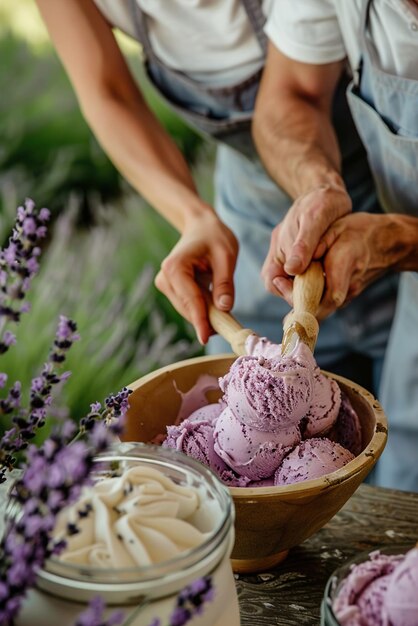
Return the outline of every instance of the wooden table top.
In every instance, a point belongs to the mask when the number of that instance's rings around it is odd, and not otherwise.
[[[418,539],[418,494],[361,485],[345,506],[323,529],[299,546],[291,550],[287,558],[276,568],[265,573],[253,575],[235,575],[240,605],[242,626],[318,626],[320,619],[320,607],[326,582],[334,570],[360,552],[369,551],[385,545],[410,544],[412,548]]]

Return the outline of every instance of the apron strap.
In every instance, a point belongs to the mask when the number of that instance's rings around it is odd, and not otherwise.
[[[259,44],[264,55],[267,53],[267,49],[268,39],[264,31],[264,27],[266,20],[266,18],[262,10],[261,4],[261,0],[242,0],[245,9],[256,36]]]
[[[137,38],[142,47],[145,54],[145,58],[149,60],[156,58],[154,54],[148,35],[148,31],[147,27],[144,13],[136,0],[129,0],[129,7],[131,15],[134,25]]]
[[[146,58],[149,60],[156,58],[152,48],[148,34],[148,30],[146,20],[146,16],[137,0],[129,0],[129,7],[132,19],[134,24],[136,35],[143,48]],[[266,56],[268,39],[263,29],[266,20],[261,7],[261,0],[242,0],[243,5],[262,51]]]
[[[367,48],[366,39],[369,21],[370,11],[372,0],[363,0],[361,9],[358,33],[358,38],[359,38],[361,54],[357,68],[353,69],[353,83],[357,88],[360,83],[360,78],[362,73],[363,59],[365,53]]]

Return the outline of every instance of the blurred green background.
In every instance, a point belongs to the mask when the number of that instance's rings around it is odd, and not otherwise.
[[[27,197],[33,198],[37,205],[50,208],[54,217],[49,238],[42,255],[40,272],[34,281],[30,297],[32,311],[23,317],[17,332],[18,343],[3,356],[0,369],[8,374],[9,381],[20,380],[24,389],[29,389],[31,377],[37,375],[49,351],[59,313],[77,320],[81,338],[72,350],[66,367],[74,373],[62,390],[54,410],[80,417],[88,410],[89,405],[153,369],[201,353],[193,330],[174,310],[169,303],[153,286],[153,278],[162,260],[179,236],[123,180],[101,149],[81,116],[71,87],[57,58],[32,0],[20,0],[0,6],[0,166],[0,235],[2,246],[8,240],[17,207]],[[151,106],[184,153],[193,170],[200,192],[210,202],[212,194],[213,149],[176,117],[158,98],[143,78],[137,45],[118,34],[121,46]]]

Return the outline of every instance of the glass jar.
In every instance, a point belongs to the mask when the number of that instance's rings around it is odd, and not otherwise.
[[[328,580],[325,589],[323,599],[321,605],[321,626],[342,626],[336,617],[332,608],[332,605],[338,593],[342,583],[350,572],[352,565],[356,565],[369,560],[370,554],[377,550],[382,554],[387,555],[404,555],[414,546],[410,544],[402,544],[398,545],[386,546],[363,552],[359,554],[335,570]]]
[[[87,603],[95,596],[102,596],[107,606],[107,617],[117,608],[122,609],[130,626],[146,626],[159,617],[163,626],[169,623],[169,617],[175,607],[178,593],[195,580],[204,576],[212,576],[213,599],[204,604],[202,613],[189,621],[190,626],[239,626],[240,622],[236,588],[229,557],[234,543],[234,512],[232,500],[228,491],[208,468],[181,453],[156,446],[133,443],[118,444],[111,452],[97,456],[98,467],[97,476],[104,475],[116,466],[123,470],[139,464],[158,470],[178,484],[198,489],[201,502],[211,509],[212,516],[212,527],[203,529],[209,537],[195,548],[182,552],[172,559],[155,564],[127,569],[103,569],[65,563],[55,559],[50,559],[44,569],[39,572],[35,588],[30,591],[16,622],[16,626],[73,626],[76,618],[86,607]],[[205,522],[202,515],[201,523],[207,524],[208,515]]]

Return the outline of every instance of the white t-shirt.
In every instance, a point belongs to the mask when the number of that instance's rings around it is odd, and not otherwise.
[[[231,81],[243,80],[263,66],[263,54],[241,0],[137,0],[147,17],[148,34],[153,50],[160,60],[169,67],[184,72],[196,80],[211,84],[225,84]],[[95,3],[110,23],[134,38],[135,32],[127,0],[95,0]],[[262,7],[266,17],[271,10],[275,0],[263,0]]]
[[[316,64],[330,63],[348,57],[352,69],[357,69],[360,58],[360,20],[364,0],[276,0],[265,31],[276,47],[288,57],[301,62]],[[418,3],[413,0],[373,0],[371,5],[369,27],[382,69],[390,73],[408,78],[418,79]]]

